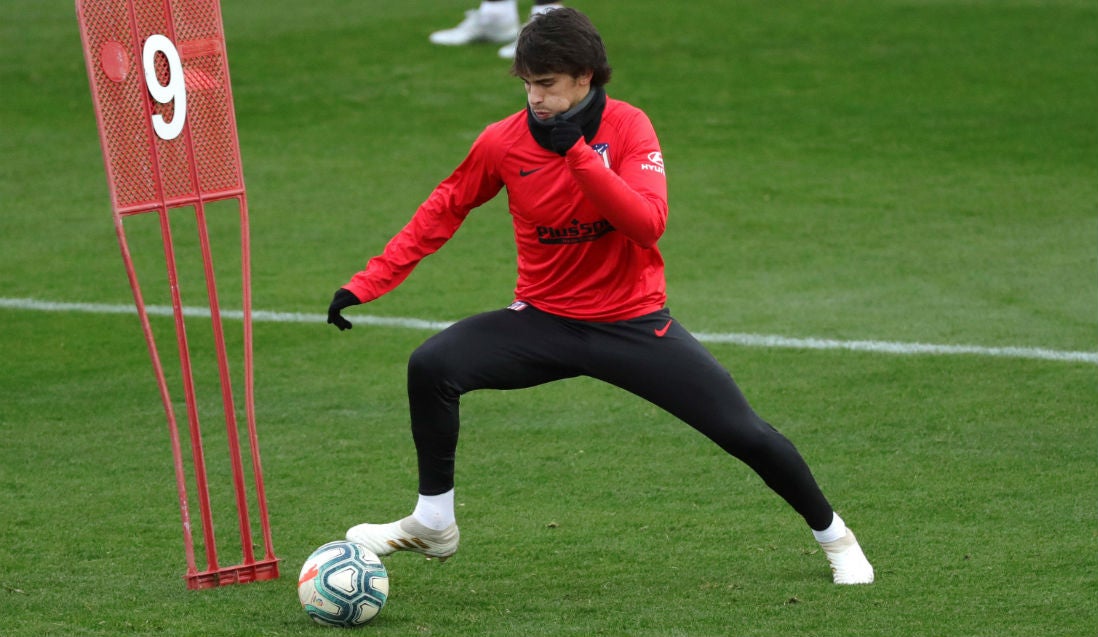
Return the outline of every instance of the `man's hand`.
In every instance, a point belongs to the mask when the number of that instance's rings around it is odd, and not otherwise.
[[[551,131],[550,136],[550,144],[555,152],[563,156],[573,147],[583,134],[581,126],[573,121],[563,120],[556,124]]]
[[[341,310],[348,307],[360,304],[361,302],[353,293],[344,288],[340,288],[335,294],[328,310],[328,314],[327,323],[335,325],[341,331],[353,328],[353,324],[341,315]]]

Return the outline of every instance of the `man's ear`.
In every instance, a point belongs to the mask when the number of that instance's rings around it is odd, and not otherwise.
[[[593,76],[593,70],[587,70],[576,77],[576,81],[581,85],[586,86],[590,85],[591,80]]]

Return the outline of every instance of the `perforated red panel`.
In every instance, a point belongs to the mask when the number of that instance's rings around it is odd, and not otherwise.
[[[273,552],[255,422],[251,316],[250,249],[248,218],[219,0],[77,0],[76,7],[120,247],[167,417],[181,514],[188,588],[202,588],[278,578],[278,559]],[[241,564],[223,567],[218,559],[194,381],[169,211],[183,208],[192,211],[201,253],[217,363],[240,536]],[[175,406],[165,377],[126,237],[124,216],[152,212],[159,218],[173,313],[205,557],[204,570],[199,571],[195,554],[188,491]],[[255,493],[263,539],[264,556],[256,559],[236,404],[224,333],[205,203],[221,199],[233,199],[238,203],[244,347],[244,411]]]
[[[244,188],[219,2],[215,0],[148,0],[132,3],[125,0],[79,0],[77,8],[114,211],[130,212],[166,205],[184,205],[197,198],[214,199]],[[168,87],[172,81],[168,59],[173,55],[180,61],[185,89],[185,125],[178,136],[168,140],[154,130],[153,119],[157,115],[172,124],[179,111],[176,98],[154,99],[149,87]],[[147,77],[142,59],[147,40],[154,35],[166,36],[172,50],[155,52],[153,77]]]

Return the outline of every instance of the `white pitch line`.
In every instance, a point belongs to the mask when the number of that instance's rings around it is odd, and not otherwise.
[[[969,345],[952,345],[866,340],[841,340],[738,333],[708,333],[701,332],[693,334],[701,342],[734,344],[743,346],[799,349],[860,351],[897,355],[968,355],[1084,363],[1098,365],[1098,353],[1026,347],[992,347]],[[0,298],[0,308],[16,310],[105,314],[136,314],[135,306],[87,303],[52,302],[26,298]],[[414,318],[388,317],[355,314],[348,317],[356,324],[412,329],[437,331],[450,326],[452,322],[426,320]],[[314,314],[252,310],[253,322],[294,323],[326,323],[326,314]],[[153,305],[146,308],[150,316],[172,316],[172,307]],[[184,317],[210,317],[208,308],[184,307]],[[222,310],[221,315],[228,319],[240,320],[244,314],[239,310]]]

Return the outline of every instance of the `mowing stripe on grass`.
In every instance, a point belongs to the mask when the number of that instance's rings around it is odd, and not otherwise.
[[[1098,365],[1098,353],[1025,347],[995,347],[894,342],[870,340],[843,340],[737,333],[699,333],[694,334],[701,342],[734,344],[744,346],[801,349],[861,351],[897,355],[968,355],[1046,360],[1064,362],[1079,362]],[[136,314],[135,306],[88,303],[62,303],[23,298],[0,298],[0,308],[22,310],[56,312],[76,312],[102,314]],[[354,323],[389,327],[437,331],[447,327],[453,323],[412,318],[388,317],[355,314],[349,317]],[[325,323],[327,318],[325,314],[313,314],[254,310],[252,314],[254,322],[297,323]],[[147,306],[147,314],[155,316],[172,316],[172,308],[165,306]],[[184,315],[190,317],[210,317],[210,311],[206,308],[185,307]],[[241,310],[221,310],[222,317],[240,320],[243,314]]]

